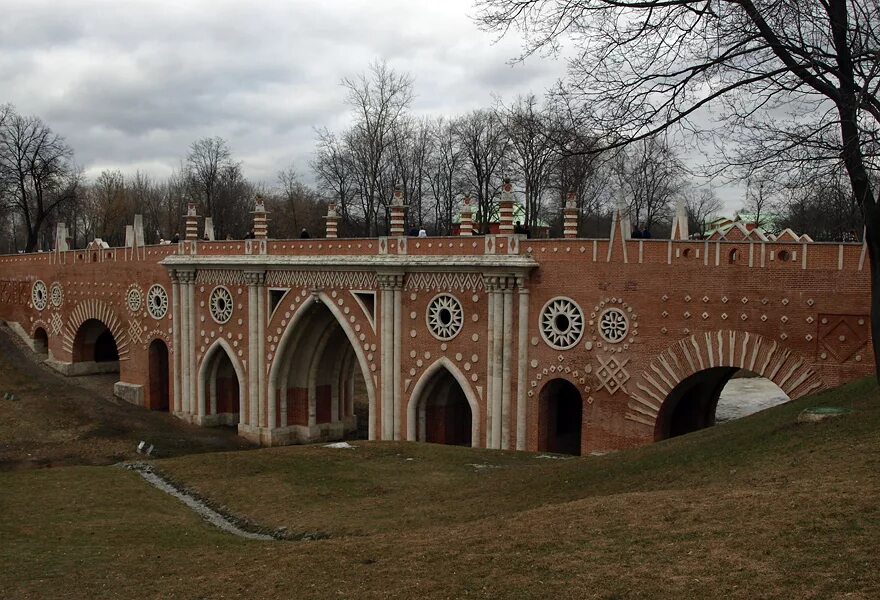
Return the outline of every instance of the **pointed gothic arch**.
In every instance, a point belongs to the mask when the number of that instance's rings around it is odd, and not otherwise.
[[[271,362],[268,379],[269,409],[267,420],[270,429],[287,430],[288,442],[344,436],[357,428],[351,397],[354,386],[349,380],[357,370],[363,379],[369,406],[369,439],[375,439],[375,389],[370,366],[360,340],[333,299],[321,290],[304,299],[291,317],[282,334]]]
[[[480,447],[480,431],[481,415],[478,401],[467,379],[451,360],[444,356],[438,359],[425,370],[413,388],[407,406],[407,441],[427,441],[426,418],[427,404],[433,395],[437,393],[438,383],[441,387],[445,383],[438,379],[445,373],[457,384],[465,400],[470,411],[470,447]]]
[[[198,373],[197,413],[202,415],[202,425],[237,425],[241,423],[242,405],[246,397],[246,374],[232,347],[225,339],[219,338],[209,347],[202,358]]]

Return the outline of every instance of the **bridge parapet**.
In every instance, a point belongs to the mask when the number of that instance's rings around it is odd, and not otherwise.
[[[40,348],[45,334],[51,359],[69,365],[99,344],[101,322],[115,339],[122,395],[151,407],[166,405],[182,418],[201,423],[237,423],[243,435],[270,445],[338,436],[354,422],[351,408],[352,372],[363,377],[370,395],[370,434],[377,439],[446,439],[427,423],[446,408],[428,398],[444,385],[461,387],[460,403],[481,421],[458,429],[459,442],[497,448],[552,449],[547,440],[553,398],[564,381],[582,403],[581,451],[605,451],[650,442],[678,396],[676,376],[699,378],[700,387],[715,382],[702,371],[754,365],[795,395],[869,374],[873,363],[867,319],[870,295],[864,245],[746,240],[527,239],[516,235],[269,240],[262,255],[245,241],[190,241],[179,244],[0,256],[0,316]],[[158,342],[164,343],[170,373],[165,383],[153,377]],[[692,339],[701,343],[691,354]]]

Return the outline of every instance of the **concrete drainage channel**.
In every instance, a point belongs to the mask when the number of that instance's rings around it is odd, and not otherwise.
[[[330,538],[329,534],[320,532],[290,533],[284,528],[271,530],[250,524],[223,513],[211,507],[194,493],[174,483],[156,471],[149,463],[120,463],[121,468],[137,472],[146,481],[160,490],[178,499],[212,525],[228,533],[247,539],[263,541],[304,541]]]

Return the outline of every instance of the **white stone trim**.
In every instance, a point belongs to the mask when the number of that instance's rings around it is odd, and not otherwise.
[[[425,321],[427,329],[435,339],[445,342],[451,341],[460,334],[464,326],[464,309],[462,303],[454,294],[443,292],[437,294],[427,303],[425,311]],[[446,324],[442,323],[439,315],[441,310],[448,310],[450,317],[450,323]]]
[[[583,336],[585,328],[585,319],[583,310],[577,302],[568,296],[557,296],[548,300],[543,306],[539,314],[538,328],[543,339],[547,345],[556,350],[566,350],[574,347],[579,343]],[[545,329],[545,325],[555,327],[555,315],[550,315],[551,319],[547,321],[548,311],[554,303],[567,303],[569,310],[561,312],[569,321],[569,328],[566,332],[558,331],[558,335],[565,337],[560,344],[551,339]],[[568,333],[576,326],[575,323],[579,323],[579,330]],[[578,319],[572,319],[575,315]]]

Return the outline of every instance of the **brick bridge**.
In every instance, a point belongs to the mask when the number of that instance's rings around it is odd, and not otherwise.
[[[509,193],[502,199],[500,231],[497,235],[418,238],[403,237],[401,201],[392,208],[392,236],[366,239],[269,240],[261,206],[255,212],[256,240],[200,241],[193,209],[187,217],[187,238],[174,245],[144,246],[139,227],[129,227],[127,247],[108,248],[97,240],[82,250],[66,250],[63,224],[53,252],[0,257],[0,316],[55,368],[69,375],[118,370],[117,396],[204,426],[232,425],[244,436],[265,445],[339,439],[362,427],[371,439],[445,442],[483,447],[589,453],[636,446],[711,425],[720,390],[738,368],[772,379],[791,399],[870,374],[874,363],[869,331],[869,277],[863,245],[812,243],[789,232],[770,242],[735,226],[718,241],[688,241],[680,210],[670,240],[628,240],[628,218],[618,209],[610,239],[529,239],[512,233]],[[566,236],[574,236],[576,213],[566,208]],[[336,214],[330,207],[327,236],[335,236]],[[464,210],[462,233],[470,234],[469,213]]]

